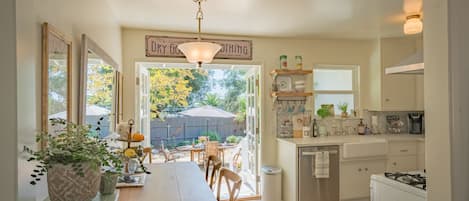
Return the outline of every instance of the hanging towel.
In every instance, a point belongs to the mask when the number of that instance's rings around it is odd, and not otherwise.
[[[329,152],[327,151],[323,151],[325,152],[316,152],[315,155],[316,156],[315,161],[315,165],[313,166],[315,170],[314,171],[314,176],[317,178],[329,178]]]

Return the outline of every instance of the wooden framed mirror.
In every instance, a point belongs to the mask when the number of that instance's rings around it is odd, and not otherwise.
[[[49,126],[49,119],[56,118],[66,119],[68,121],[72,121],[72,103],[71,99],[72,93],[71,89],[72,71],[72,44],[71,40],[48,23],[43,23],[42,28],[42,47],[41,98],[41,106],[42,110],[41,117],[41,126],[43,131],[47,131]]]
[[[79,115],[79,124],[91,124],[93,132],[97,126],[98,128],[98,120],[100,130],[96,132],[100,137],[104,137],[115,130],[118,121],[119,107],[119,99],[120,95],[119,90],[118,68],[117,62],[116,62],[95,42],[86,35],[84,33],[82,36],[80,82]]]

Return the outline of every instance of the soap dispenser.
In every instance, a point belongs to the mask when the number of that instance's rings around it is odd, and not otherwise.
[[[360,135],[364,135],[365,133],[365,123],[364,125],[363,120],[361,117],[360,122],[358,125],[358,134]]]

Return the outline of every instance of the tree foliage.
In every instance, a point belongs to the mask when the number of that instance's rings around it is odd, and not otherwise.
[[[200,71],[193,69],[183,69],[173,68],[171,69],[149,69],[150,79],[150,108],[152,112],[152,118],[158,117],[160,112],[164,110],[171,110],[171,108],[183,108],[189,106],[191,99],[192,101],[201,94],[198,93],[207,89],[206,82],[208,73],[204,71]]]
[[[67,111],[67,67],[66,65],[60,65],[60,62],[51,62],[48,69],[49,78],[48,83],[49,87],[48,88],[48,110],[49,114],[55,114],[60,112]]]
[[[217,107],[221,106],[222,102],[218,97],[217,95],[212,93],[208,93],[205,98],[202,103],[204,105],[208,105],[212,106]]]
[[[224,78],[222,84],[223,87],[227,89],[227,91],[224,98],[224,109],[228,111],[234,113],[239,113],[243,103],[241,102],[244,98],[245,99],[244,95],[246,91],[246,79],[245,81],[246,70],[230,70],[224,72]]]
[[[88,66],[87,83],[87,105],[95,105],[111,110],[112,108],[113,91],[114,73],[112,66],[105,64],[99,64],[93,65]]]

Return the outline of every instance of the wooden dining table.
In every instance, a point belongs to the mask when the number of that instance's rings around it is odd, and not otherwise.
[[[194,155],[195,153],[199,154],[204,151],[205,151],[205,147],[202,145],[197,145],[193,146],[191,145],[188,145],[184,146],[180,146],[175,148],[176,150],[181,151],[189,151],[190,153],[190,160],[193,161],[194,161]],[[218,149],[220,152],[223,165],[224,163],[224,154],[226,149],[231,149],[237,147],[237,145],[235,144],[227,144],[221,143],[223,144],[219,144]],[[199,155],[198,157],[200,157]]]
[[[147,175],[144,187],[125,188],[121,188],[119,194],[119,201],[154,201],[158,200],[165,201],[216,201],[215,197],[205,180],[201,170],[194,162],[174,162],[176,163],[154,164],[148,166],[151,174]]]

